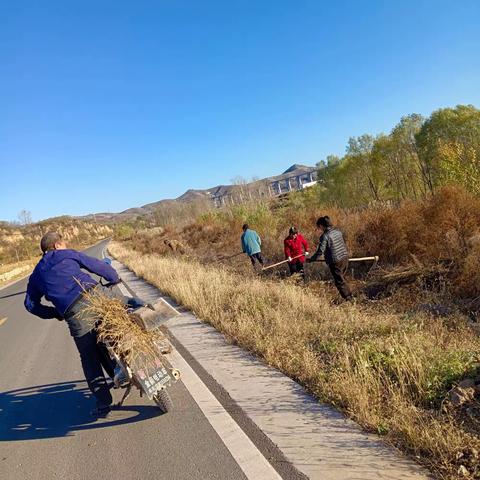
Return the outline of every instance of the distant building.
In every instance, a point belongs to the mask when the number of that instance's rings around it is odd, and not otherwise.
[[[207,194],[217,208],[240,203],[256,198],[265,198],[278,196],[292,191],[296,191],[313,186],[317,181],[317,168],[295,164],[280,175],[275,176],[252,182],[241,185],[222,185],[206,191]]]
[[[270,188],[273,195],[279,195],[296,190],[300,190],[304,188],[304,185],[311,186],[315,184],[317,179],[317,171],[315,167],[310,167],[296,164],[293,165],[282,174],[268,179],[270,183]]]
[[[315,181],[307,182],[303,183],[302,186],[303,189],[311,187],[317,184],[317,180],[313,180]]]

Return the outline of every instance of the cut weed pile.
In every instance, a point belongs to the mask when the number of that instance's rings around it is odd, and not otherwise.
[[[303,384],[320,399],[341,409],[368,430],[384,435],[387,441],[401,448],[427,466],[441,478],[480,478],[479,456],[480,446],[478,423],[468,422],[468,412],[451,406],[448,393],[463,378],[478,375],[480,340],[472,331],[464,317],[454,315],[443,319],[420,313],[408,315],[389,313],[376,313],[361,306],[348,304],[332,307],[326,294],[290,283],[250,276],[245,278],[226,268],[152,254],[143,254],[114,242],[109,248],[112,254],[138,274],[232,339]]]
[[[95,322],[99,341],[109,343],[117,355],[124,359],[128,365],[144,365],[145,370],[149,364],[154,364],[158,356],[158,349],[155,343],[165,338],[163,334],[157,329],[154,331],[145,331],[134,321],[134,317],[128,313],[124,304],[117,298],[100,293],[94,289],[84,294],[89,304],[85,311],[91,315],[88,316],[97,320],[91,320]]]

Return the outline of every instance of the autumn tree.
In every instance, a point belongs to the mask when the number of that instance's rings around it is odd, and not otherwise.
[[[17,217],[21,225],[27,225],[32,223],[32,219],[31,212],[24,209],[18,213]]]
[[[441,185],[444,178],[442,171],[449,162],[445,156],[450,150],[453,154],[452,161],[461,161],[461,158],[470,158],[471,153],[459,157],[460,152],[466,153],[470,151],[480,152],[480,110],[471,105],[459,105],[454,108],[439,109],[431,114],[415,137],[425,183],[430,191]],[[468,160],[464,167],[470,168]]]

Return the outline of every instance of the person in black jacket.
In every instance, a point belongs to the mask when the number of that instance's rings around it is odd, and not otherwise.
[[[333,226],[332,222],[328,216],[324,216],[317,219],[316,225],[322,232],[317,250],[307,261],[307,263],[316,261],[319,257],[324,256],[325,261],[331,272],[336,286],[341,296],[348,301],[352,300],[352,293],[348,284],[344,278],[348,268],[348,251],[341,231]]]

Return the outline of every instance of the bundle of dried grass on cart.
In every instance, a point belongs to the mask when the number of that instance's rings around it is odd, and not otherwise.
[[[85,310],[91,316],[95,318],[95,327],[97,331],[98,340],[108,344],[115,353],[129,365],[143,363],[148,364],[154,362],[159,354],[158,344],[166,342],[166,336],[158,329],[148,331],[141,327],[141,320],[136,313],[129,313],[125,304],[117,297],[108,295],[96,289],[83,294],[89,303]]]

